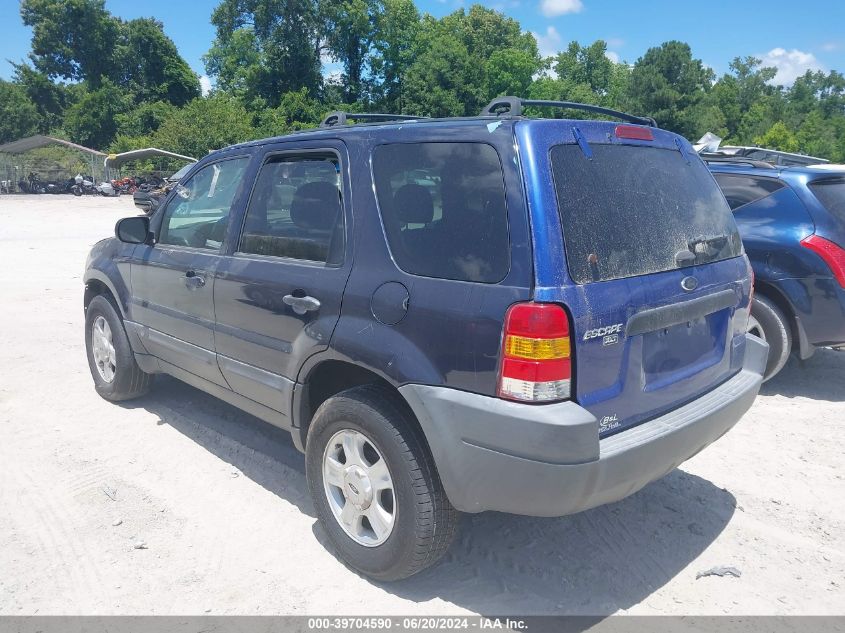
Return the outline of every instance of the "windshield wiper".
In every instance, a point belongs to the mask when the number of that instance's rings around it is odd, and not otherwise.
[[[704,256],[708,258],[712,258],[718,255],[725,247],[729,239],[729,235],[722,235],[706,237],[702,235],[688,241],[688,248],[698,259],[698,256]]]
[[[675,254],[674,259],[677,267],[680,268],[691,266],[704,261],[710,261],[719,255],[727,244],[730,238],[728,235],[723,235],[707,237],[702,235],[689,240],[687,244],[687,249],[680,250]]]

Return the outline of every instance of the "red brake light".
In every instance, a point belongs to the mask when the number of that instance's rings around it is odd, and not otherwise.
[[[830,269],[841,287],[845,288],[845,250],[835,243],[817,235],[813,234],[802,240],[801,244],[821,257]]]
[[[506,314],[504,327],[498,393],[500,397],[514,400],[532,402],[546,402],[570,398],[571,387],[571,347],[569,318],[563,308],[554,304],[528,302],[513,305]]]
[[[650,128],[641,126],[627,125],[617,125],[615,129],[615,133],[618,138],[652,141],[653,140],[653,134]]]

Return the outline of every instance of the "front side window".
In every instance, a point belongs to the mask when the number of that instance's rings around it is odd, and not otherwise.
[[[376,148],[373,157],[373,171],[380,210],[391,252],[398,266],[407,273],[428,277],[486,283],[499,283],[507,274],[510,266],[509,237],[503,173],[498,154],[492,146],[480,143],[432,143],[385,144]]]
[[[344,246],[344,228],[341,198],[340,164],[335,154],[308,154],[303,156],[284,155],[272,158],[265,163],[258,176],[248,207],[238,251],[243,253],[335,264],[342,263]]]
[[[722,190],[732,210],[736,210],[745,205],[762,199],[783,188],[784,184],[777,180],[769,178],[763,178],[741,175],[733,175],[718,173],[713,175]]]
[[[230,210],[249,160],[248,156],[206,165],[183,184],[177,185],[175,193],[165,209],[158,240],[160,244],[165,244],[217,250],[221,245],[225,235]]]

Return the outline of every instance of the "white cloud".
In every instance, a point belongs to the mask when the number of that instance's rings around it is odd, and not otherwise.
[[[619,54],[613,51],[608,50],[607,52],[606,50],[605,56],[611,61],[616,64],[620,63],[620,58]]]
[[[613,48],[619,48],[625,46],[625,40],[620,38],[609,38],[605,40],[608,47]]]
[[[572,13],[578,13],[584,9],[582,0],[541,0],[540,7],[541,12],[546,16],[551,17]]]
[[[210,78],[206,75],[202,75],[199,77],[199,81],[201,89],[201,94],[206,97],[210,92],[212,88],[212,84]]]
[[[841,47],[841,43],[836,41],[832,41],[823,44],[821,48],[826,52],[833,52],[839,50]]]
[[[544,35],[534,32],[531,33],[536,39],[541,56],[546,57],[552,56],[561,50],[562,38],[554,26],[548,26]]]
[[[779,47],[771,50],[767,53],[757,56],[761,58],[763,67],[773,67],[777,69],[777,74],[770,83],[774,85],[781,85],[788,86],[809,70],[825,70],[812,53],[801,51],[797,49],[788,50]]]

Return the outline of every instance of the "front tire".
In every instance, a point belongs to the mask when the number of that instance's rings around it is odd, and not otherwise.
[[[443,556],[455,537],[460,515],[450,504],[422,436],[402,402],[387,390],[372,386],[363,386],[348,390],[326,400],[317,411],[309,429],[306,445],[306,475],[319,520],[341,559],[354,569],[377,580],[392,581],[408,577],[434,564]]]
[[[782,370],[789,358],[792,347],[792,333],[787,318],[781,310],[770,300],[764,296],[756,295],[753,300],[748,332],[761,338],[769,344],[769,355],[764,376],[764,382],[769,380]]]
[[[136,398],[148,392],[154,376],[142,371],[135,360],[121,319],[112,303],[101,294],[93,298],[87,307],[85,325],[85,341],[89,366],[97,393],[108,401],[120,401]]]

